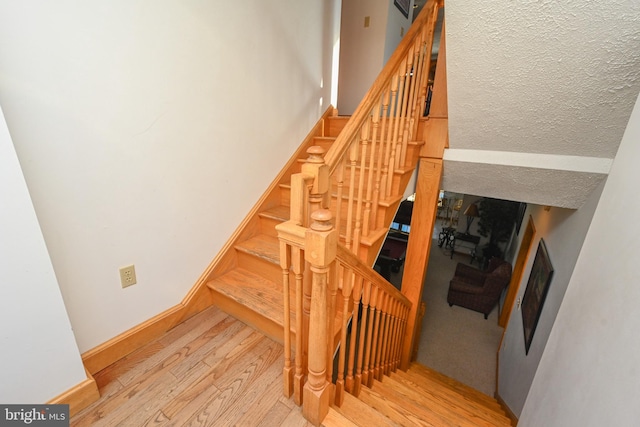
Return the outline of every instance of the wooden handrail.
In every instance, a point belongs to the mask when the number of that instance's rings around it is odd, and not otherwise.
[[[325,161],[329,168],[330,173],[333,173],[349,148],[351,141],[355,138],[362,127],[364,122],[369,118],[371,111],[380,100],[383,93],[388,86],[395,72],[399,68],[416,38],[425,27],[435,23],[434,15],[437,11],[439,0],[429,0],[411,26],[360,103],[334,143],[325,156]],[[431,33],[433,38],[433,25],[431,25]]]
[[[386,293],[390,295],[404,305],[408,307],[412,304],[402,293],[373,269],[360,260],[358,257],[341,244],[338,243],[336,257],[341,263],[349,266],[353,273],[360,275],[363,279],[374,283]]]
[[[335,205],[328,206],[333,212],[336,226],[346,247],[360,256],[363,261],[372,262],[371,256],[381,244],[381,238],[388,228],[385,207],[397,205],[402,196],[411,171],[417,163],[419,152],[412,148],[422,139],[417,134],[419,120],[423,116],[427,94],[433,37],[439,0],[429,0],[329,150],[323,158],[334,189]]]
[[[409,157],[409,143],[416,140],[419,119],[424,113],[433,36],[439,0],[429,0],[326,155],[321,147],[310,147],[308,159],[291,179],[290,220],[276,227],[279,239],[284,295],[285,342],[284,393],[303,406],[303,415],[315,425],[320,425],[333,401],[340,406],[346,391],[358,395],[361,385],[372,386],[373,380],[399,368],[405,346],[405,334],[412,305],[406,297],[372,269],[368,262],[375,249],[371,236],[376,236],[379,246],[390,225],[378,218],[378,206],[397,206],[404,191],[406,172],[416,166],[418,154],[414,151]],[[295,282],[295,370],[291,358],[291,326],[290,282]],[[333,355],[339,345],[337,379],[333,386]],[[340,338],[336,341],[336,320],[340,327]],[[337,188],[337,197],[331,198],[332,187]],[[365,243],[369,245],[364,254],[360,245]]]
[[[339,243],[336,255],[337,267],[337,279],[343,300],[342,305],[341,334],[339,346],[335,401],[338,406],[342,404],[345,391],[358,395],[362,384],[371,386],[374,378],[380,380],[382,375],[396,370],[400,363],[402,346],[404,341],[404,332],[412,303],[392,285]],[[351,337],[347,339],[347,325],[351,323]]]

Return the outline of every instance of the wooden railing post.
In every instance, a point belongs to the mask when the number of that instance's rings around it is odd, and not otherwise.
[[[331,212],[325,209],[319,209],[311,214],[312,222],[306,233],[305,242],[305,260],[309,263],[312,274],[312,284],[309,328],[308,373],[308,380],[304,387],[303,402],[303,414],[305,418],[315,425],[320,425],[328,412],[331,392],[326,376],[327,368],[327,354],[326,347],[329,341],[327,328],[328,284],[330,266],[336,256],[338,237],[337,233],[331,224]]]
[[[327,200],[330,179],[329,170],[324,160],[325,150],[319,146],[312,146],[306,152],[310,155],[302,166],[301,170],[303,175],[312,176],[314,177],[310,190],[309,199],[309,214],[313,214],[315,210],[327,208]]]

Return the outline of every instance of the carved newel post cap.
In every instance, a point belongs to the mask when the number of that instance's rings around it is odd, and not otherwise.
[[[316,231],[327,231],[331,230],[332,226],[331,221],[332,217],[332,213],[327,209],[320,209],[315,211],[310,215],[313,221],[310,228]]]
[[[307,159],[308,164],[309,163],[324,163],[324,158],[325,150],[323,147],[319,146],[311,146],[306,151],[309,156]]]

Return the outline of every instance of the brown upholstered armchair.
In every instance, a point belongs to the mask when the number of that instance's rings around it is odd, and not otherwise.
[[[450,306],[456,305],[480,312],[484,314],[486,320],[489,314],[498,302],[502,291],[510,281],[511,275],[511,265],[504,261],[493,257],[486,272],[458,262],[454,276],[450,283],[447,299]]]

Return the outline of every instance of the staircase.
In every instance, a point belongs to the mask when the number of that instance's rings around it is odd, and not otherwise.
[[[306,152],[311,146],[319,146],[328,150],[348,120],[347,116],[331,116],[333,110],[328,110],[308,136],[280,176],[270,188],[259,208],[247,219],[245,228],[234,241],[224,259],[210,275],[207,285],[211,292],[215,304],[233,316],[255,327],[275,341],[283,342],[284,330],[284,318],[282,272],[280,264],[280,246],[275,226],[288,220],[290,216],[290,176],[295,173],[299,173],[302,165],[308,156]],[[290,307],[294,307],[294,298],[292,294]],[[295,313],[291,309],[291,315],[295,320]],[[291,327],[291,332],[295,335],[295,328]]]
[[[260,206],[248,219],[244,228],[230,246],[228,251],[210,274],[207,284],[215,304],[233,316],[257,328],[271,338],[279,342],[283,342],[284,322],[282,271],[280,263],[280,247],[275,226],[290,219],[290,209],[291,175],[299,172],[309,156],[306,152],[310,147],[321,147],[327,152],[349,119],[349,116],[332,116],[332,110],[328,110],[315,127],[297,152],[282,175],[271,187]],[[372,237],[361,239],[359,254],[368,265],[373,265],[388,230],[389,225],[402,198],[402,192],[415,168],[421,141],[414,141],[409,144],[409,158],[411,163],[395,171],[393,182],[395,189],[392,197],[380,200],[377,209],[378,226]],[[345,203],[339,195],[339,183],[334,180],[331,191],[331,204],[334,208],[340,202]],[[341,223],[340,241],[345,244],[347,224]],[[366,170],[366,158],[354,168],[359,175],[361,169]],[[343,193],[350,191],[348,173],[342,188]],[[336,316],[335,334],[340,333],[340,317]],[[290,297],[290,307],[294,307],[293,291]],[[291,316],[295,320],[295,313],[291,308]],[[370,156],[377,156],[378,152],[371,152]],[[295,337],[295,326],[290,329]]]
[[[429,157],[445,144],[446,132],[437,134],[423,113],[427,98],[433,30],[440,1],[430,0],[351,117],[341,117],[331,108],[324,114],[204,274],[208,301],[284,345],[283,392],[302,408],[303,416],[314,425],[395,425],[472,426],[510,425],[496,401],[414,363],[406,373],[397,369],[408,366],[417,321],[421,279],[406,288],[409,298],[371,269],[411,177],[422,155]],[[433,205],[434,218],[440,170],[437,161],[429,163],[433,172],[420,173],[419,181],[431,180],[422,192],[419,205]],[[430,232],[433,224],[421,216],[417,223],[425,237]]]
[[[450,426],[473,427],[511,426],[511,423],[496,400],[452,379],[414,362],[407,372],[398,371],[380,381],[375,381],[372,388],[363,388],[358,398],[347,394],[343,406],[332,408],[322,424],[326,427],[351,426],[430,426],[439,427]]]

